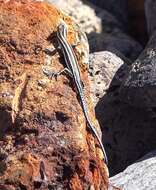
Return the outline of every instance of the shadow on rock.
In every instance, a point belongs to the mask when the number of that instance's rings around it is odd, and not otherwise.
[[[122,83],[118,83],[121,72],[123,65],[116,73],[113,79],[107,92],[99,101],[96,106],[96,116],[99,122],[102,127],[103,135],[104,133],[103,140],[105,146],[109,161],[109,166],[110,176],[114,175],[123,170],[128,166],[143,156],[147,153],[155,149],[156,145],[155,137],[156,131],[156,115],[153,110],[134,107],[122,102],[121,99],[119,101],[119,88]]]
[[[9,111],[11,110],[8,110],[9,108],[8,109],[5,107],[0,106],[0,140],[5,136],[7,131],[9,130],[7,129],[10,129],[12,125],[12,122],[11,117]]]

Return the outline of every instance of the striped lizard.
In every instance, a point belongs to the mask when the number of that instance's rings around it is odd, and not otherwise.
[[[67,40],[67,35],[68,29],[66,24],[63,20],[59,25],[56,33],[59,45],[63,53],[66,65],[66,69],[65,67],[62,71],[56,73],[54,72],[48,71],[44,69],[43,70],[44,74],[45,74],[50,77],[56,77],[64,72],[68,73],[73,79],[79,96],[80,98],[81,106],[87,123],[90,130],[95,138],[97,139],[100,146],[104,155],[105,161],[107,165],[108,163],[106,152],[101,140],[98,134],[89,117],[88,113],[88,109],[87,104],[85,100],[84,87],[83,83],[81,79],[79,66],[78,63],[76,56],[72,47]]]

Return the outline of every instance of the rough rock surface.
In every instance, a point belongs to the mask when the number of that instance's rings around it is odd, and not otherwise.
[[[139,57],[133,64],[121,88],[120,93],[121,99],[127,103],[137,107],[148,107],[148,108],[152,107],[156,107],[156,98],[155,100],[156,94],[156,74],[155,76],[156,70],[156,52],[155,48],[156,42],[156,32],[154,32],[149,41],[145,49]]]
[[[116,185],[124,190],[152,190],[156,189],[156,151],[153,151],[145,156],[140,160],[126,168],[124,171],[115,176],[111,178],[110,179],[111,183],[115,185]]]
[[[106,51],[101,51],[103,52],[97,52],[90,54],[89,59],[90,65],[89,63],[90,69],[90,77],[92,82],[91,85],[91,90],[94,97],[94,104],[96,105],[99,100],[100,99],[105,95],[110,87],[112,80],[117,81],[114,83],[112,88],[120,85],[123,79],[123,73],[126,66],[124,65],[124,61],[120,58],[114,54],[110,52]],[[118,72],[118,75],[115,73]],[[120,69],[120,74],[119,72]]]
[[[99,129],[94,113],[89,92],[88,78],[88,74],[83,64],[87,49],[85,44],[81,42],[82,37],[78,27],[72,20],[53,7],[48,4],[31,0],[9,0],[11,1],[0,0],[0,97],[0,189],[10,190],[21,189],[27,190],[42,189],[70,189],[74,190],[91,189],[107,189],[108,183],[108,173],[107,168],[103,161],[103,155],[92,135],[86,129],[86,124],[81,107],[71,81],[69,77],[65,75],[60,76],[57,81],[50,79],[43,74],[43,66],[49,70],[54,70],[58,71],[64,68],[63,63],[64,63],[61,51],[52,55],[50,49],[57,45],[55,35],[56,30],[61,18],[68,24],[69,30],[68,40],[72,44],[79,44],[75,51],[80,63],[83,78],[86,88],[86,98],[89,105],[89,113],[93,121]]]

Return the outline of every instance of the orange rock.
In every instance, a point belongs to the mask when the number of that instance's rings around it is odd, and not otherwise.
[[[86,58],[88,49],[86,44],[79,38],[81,34],[77,26],[70,17],[66,16],[54,7],[46,3],[30,0],[0,0],[0,148],[0,169],[0,185],[6,189],[16,189],[21,188],[30,190],[39,188],[42,189],[79,189],[87,189],[93,186],[95,190],[108,188],[108,171],[106,166],[103,161],[103,157],[100,148],[98,148],[97,143],[93,136],[86,130],[86,122],[76,93],[71,80],[68,76],[64,75],[60,76],[57,81],[49,78],[43,74],[43,67],[53,70],[58,71],[64,68],[64,60],[61,52],[57,52],[53,55],[46,49],[52,49],[57,46],[55,35],[60,19],[62,19],[69,25],[68,39],[71,44],[79,44],[77,50],[75,47],[75,52],[79,60],[82,72],[82,77],[86,87],[86,96],[89,106],[90,115],[95,125],[99,128],[94,113],[89,91],[88,72],[84,69],[83,60]]]

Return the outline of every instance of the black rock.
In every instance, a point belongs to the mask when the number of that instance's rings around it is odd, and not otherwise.
[[[150,108],[152,107],[156,107],[156,31],[155,31],[152,36],[148,43],[146,48],[145,49],[136,61],[132,65],[130,70],[125,80],[121,86],[120,93],[120,98],[121,100],[134,106],[141,107],[146,107]]]
[[[88,35],[88,38],[90,46],[90,52],[94,52],[103,51],[109,51],[116,54],[120,57],[120,54],[124,55],[127,58],[133,61],[136,60],[136,59],[143,49],[141,45],[135,40],[131,37],[124,33],[120,30],[119,29],[115,31],[114,31],[110,34],[104,33],[98,34],[92,33]]]
[[[147,25],[149,36],[156,30],[156,18],[155,20],[156,14],[156,1],[154,0],[146,0],[145,3],[145,9],[146,19]]]
[[[100,7],[101,8],[103,8],[115,16],[118,20],[124,24],[126,24],[128,19],[128,1],[126,0],[97,0],[99,1],[95,0],[91,0],[89,1]]]

